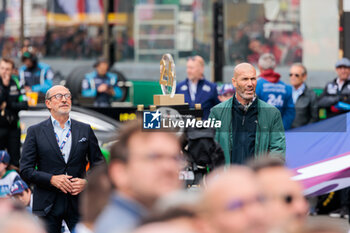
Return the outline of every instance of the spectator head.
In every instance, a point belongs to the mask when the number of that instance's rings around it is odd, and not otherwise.
[[[248,168],[241,166],[233,166],[225,169],[219,169],[211,173],[206,180],[206,189],[203,190],[203,196],[199,210],[199,216],[205,226],[206,232],[215,233],[262,233],[267,232],[263,206],[263,197],[253,172]]]
[[[3,150],[0,150],[0,177],[2,177],[6,171],[7,168],[10,162],[10,156],[7,151]]]
[[[258,66],[261,72],[262,71],[270,69],[274,70],[276,66],[276,60],[274,55],[270,53],[265,53],[261,55],[258,62]]]
[[[139,228],[134,231],[134,233],[161,233],[165,232],[170,233],[178,233],[189,232],[193,233],[200,232],[204,231],[198,231],[196,221],[196,215],[194,210],[184,209],[178,208],[180,209],[171,209],[165,212],[160,213],[151,215]]]
[[[12,185],[10,189],[10,193],[12,197],[21,202],[24,206],[28,206],[30,205],[31,197],[31,191],[27,184],[22,180],[16,180]]]
[[[15,67],[15,64],[13,60],[9,58],[2,58],[0,61],[0,75],[3,80],[6,79],[10,79],[12,74]]]
[[[155,202],[159,198],[179,189],[181,185],[179,178],[179,172],[183,165],[182,155],[180,153],[180,146],[179,141],[176,135],[170,132],[148,132],[142,130],[142,123],[139,121],[130,121],[125,124],[120,131],[116,142],[111,149],[111,161],[109,167],[109,173],[112,181],[118,191],[124,195],[144,205],[145,207],[150,208]]]
[[[88,178],[88,183],[81,195],[80,202],[80,209],[82,217],[82,221],[85,225],[85,226],[93,228],[95,222],[97,218],[100,214],[107,203],[108,203],[110,194],[112,190],[112,185],[108,176],[108,170],[105,164],[93,168],[91,172],[88,175],[87,180]]]
[[[33,216],[28,213],[24,212],[11,212],[11,213],[1,218],[0,219],[0,225],[1,233],[44,233],[47,231],[45,231],[43,226],[40,221]]]
[[[102,76],[106,75],[107,71],[108,73],[109,66],[109,62],[103,57],[99,57],[101,58],[98,58],[94,65],[94,69],[95,67],[97,74],[98,72],[98,75]]]
[[[199,204],[201,193],[197,192],[190,192],[186,190],[182,190],[184,191],[176,192],[163,198],[157,202],[153,209],[152,213],[143,220],[140,228],[136,232],[140,233],[153,232],[163,232],[167,228],[166,232],[180,233],[183,232],[190,232],[194,233],[199,232],[204,232],[200,229],[201,225],[198,218],[197,211]]]
[[[272,230],[278,230],[296,232],[302,228],[306,220],[308,208],[308,204],[303,194],[303,189],[300,183],[291,179],[292,174],[283,164],[282,160],[269,157],[262,157],[255,161],[257,162],[251,164],[251,167],[255,170],[259,182],[263,190],[266,199],[265,203],[265,207],[267,214],[269,226]]]
[[[24,52],[21,59],[24,64],[27,68],[31,68],[35,66],[36,66],[37,62],[37,58],[35,54],[31,52],[27,51],[25,52]]]
[[[253,100],[256,95],[255,94],[256,86],[257,82],[256,71],[254,67],[251,64],[247,63],[240,63],[234,68],[234,72],[232,80],[232,83],[236,90],[236,97],[238,101],[242,104],[247,104]]]
[[[335,65],[337,74],[340,80],[344,81],[348,79],[350,74],[350,60],[347,58],[343,58],[339,60],[338,60]]]
[[[291,66],[289,75],[290,77],[290,82],[292,86],[296,89],[298,88],[306,81],[307,77],[307,71],[305,66],[300,63],[296,63]]]
[[[235,91],[235,90],[232,84],[223,84],[220,88],[218,92],[218,99],[222,102],[223,102],[229,99],[234,95]]]
[[[191,81],[196,83],[197,82],[203,78],[204,72],[204,59],[200,56],[196,55],[198,56],[189,57],[187,61],[187,68],[186,70],[187,74],[187,78]]]
[[[52,87],[46,92],[45,99],[45,103],[50,112],[52,116],[56,119],[56,117],[65,116],[69,115],[69,113],[71,109],[71,94],[69,90],[65,87],[61,85],[56,85]]]

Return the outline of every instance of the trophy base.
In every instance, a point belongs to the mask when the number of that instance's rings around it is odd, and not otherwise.
[[[184,99],[184,95],[182,94],[175,94],[173,98],[170,97],[170,95],[153,95],[154,105],[159,106],[164,106],[179,105],[183,105],[185,104]]]

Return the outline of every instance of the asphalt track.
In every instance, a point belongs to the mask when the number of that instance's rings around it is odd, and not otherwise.
[[[318,215],[316,216],[309,216],[308,219],[308,223],[312,224],[316,224],[319,222],[321,222],[327,224],[332,224],[340,228],[344,233],[348,233],[349,229],[349,223],[347,219],[341,218],[333,218],[326,215]]]

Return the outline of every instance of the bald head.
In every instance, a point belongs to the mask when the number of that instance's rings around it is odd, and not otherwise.
[[[236,97],[239,102],[243,105],[247,105],[249,103],[254,99],[255,95],[255,91],[257,82],[256,71],[254,67],[251,64],[247,63],[240,63],[235,67],[234,72],[234,76],[232,79],[232,83],[233,85],[236,89]]]
[[[235,166],[224,170],[220,170],[209,175],[207,179],[207,189],[204,190],[202,204],[203,208],[200,214],[208,225],[208,228],[212,229],[212,232],[229,233],[262,233],[266,232],[262,205],[260,191],[252,171],[245,167]]]
[[[236,78],[241,74],[244,72],[250,71],[255,73],[256,75],[256,71],[254,67],[254,66],[249,63],[241,63],[237,65],[236,66],[234,69],[234,78]]]
[[[69,89],[62,85],[56,85],[52,87],[46,92],[45,99],[49,99],[51,97],[51,93],[55,92],[59,90],[63,90],[61,89],[68,91],[66,92],[70,92]]]

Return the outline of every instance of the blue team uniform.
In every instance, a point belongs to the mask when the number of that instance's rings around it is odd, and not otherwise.
[[[54,74],[50,66],[44,63],[39,62],[36,66],[30,69],[28,68],[24,65],[20,67],[19,72],[20,81],[21,85],[26,86],[30,86],[33,92],[37,92],[46,93],[48,89],[52,88]]]
[[[197,89],[194,102],[192,101],[189,89],[189,81],[190,80],[186,79],[185,80],[179,83],[178,84],[176,88],[176,94],[184,94],[185,102],[188,103],[190,108],[194,108],[196,103],[200,103],[203,110],[203,115],[202,119],[207,120],[210,112],[211,108],[221,102],[218,99],[217,87],[216,84],[208,81],[204,79],[199,80],[198,84],[197,85]]]
[[[295,109],[292,96],[292,86],[288,85],[281,81],[275,83],[267,81],[263,78],[259,78],[257,84],[256,89],[256,93],[259,98],[260,99],[278,108],[281,113],[282,117],[283,123],[285,130],[290,129],[295,116]]]
[[[121,97],[122,93],[121,89],[117,86],[117,75],[113,73],[109,72],[107,72],[105,76],[99,76],[96,71],[92,71],[94,72],[88,73],[86,74],[82,84],[82,96],[87,97],[95,97],[95,105],[98,106],[102,106],[106,107],[109,106],[112,99],[116,99]],[[101,93],[97,92],[98,87],[102,84],[106,84],[113,87],[115,94],[114,96],[110,96],[109,94],[105,93]]]

